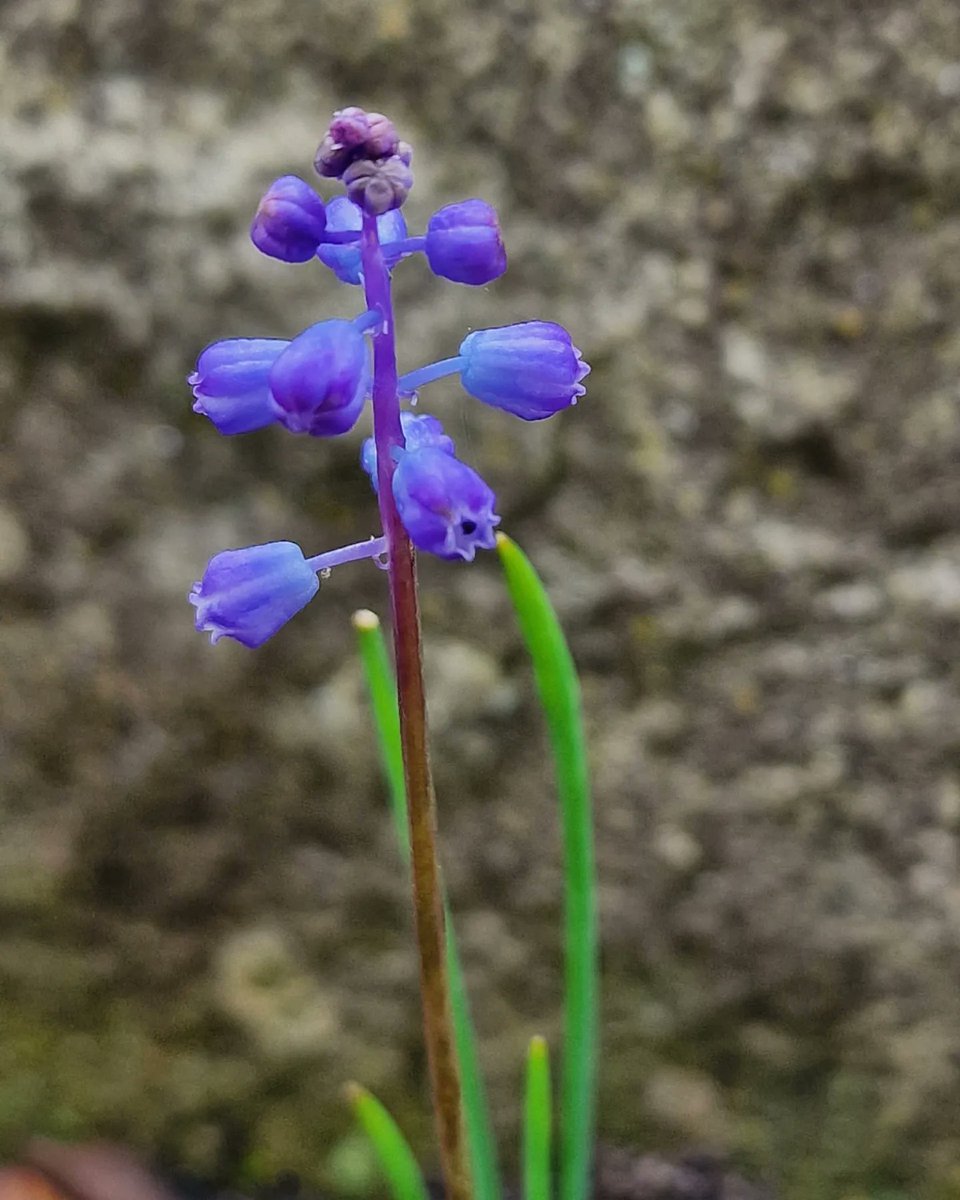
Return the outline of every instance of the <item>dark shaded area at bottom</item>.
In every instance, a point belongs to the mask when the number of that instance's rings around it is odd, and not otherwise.
[[[0,1200],[223,1200],[326,1200],[320,1193],[304,1191],[295,1173],[282,1175],[250,1196],[173,1170],[162,1181],[146,1169],[124,1148],[103,1142],[73,1147],[47,1141],[38,1141],[27,1147],[26,1164],[0,1171]],[[593,1200],[774,1200],[774,1194],[729,1170],[723,1158],[708,1152],[693,1152],[670,1159],[651,1154],[639,1156],[625,1150],[602,1147],[598,1150]],[[442,1183],[429,1181],[430,1200],[445,1200]],[[507,1200],[520,1200],[519,1190],[508,1189]]]

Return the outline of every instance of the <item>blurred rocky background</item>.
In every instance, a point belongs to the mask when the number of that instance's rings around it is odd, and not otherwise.
[[[416,149],[412,228],[441,203],[475,193],[500,206],[512,266],[504,280],[481,292],[438,282],[415,262],[396,272],[403,366],[452,353],[466,329],[539,315],[567,323],[594,369],[585,401],[556,421],[527,426],[435,384],[430,405],[499,493],[504,521],[548,579],[582,671],[595,774],[604,946],[604,1055],[599,1129],[608,1142],[665,1153],[710,1146],[789,1199],[960,1196],[960,13],[954,0],[2,0],[0,29],[0,1152],[13,1154],[28,1135],[119,1138],[157,1162],[250,1189],[286,1170],[341,1194],[369,1191],[371,1166],[340,1098],[343,1081],[358,1078],[392,1107],[429,1161],[430,1139],[407,908],[354,655],[348,615],[359,605],[384,610],[383,578],[364,565],[337,572],[320,598],[259,654],[199,638],[184,594],[214,551],[289,536],[313,552],[375,532],[375,505],[356,463],[359,437],[314,444],[273,431],[226,440],[192,412],[184,376],[207,340],[243,334],[289,335],[324,315],[356,313],[359,298],[316,266],[288,267],[257,255],[245,234],[259,194],[278,173],[304,174],[330,110],[349,101],[387,110]],[[423,566],[429,689],[446,864],[499,1129],[513,1156],[523,1045],[535,1030],[557,1037],[560,983],[557,821],[541,722],[495,560]]]

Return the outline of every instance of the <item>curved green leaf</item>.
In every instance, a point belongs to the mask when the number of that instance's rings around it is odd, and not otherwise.
[[[347,1090],[348,1098],[359,1122],[372,1143],[394,1200],[429,1200],[428,1192],[416,1158],[401,1130],[382,1104],[371,1094],[357,1084],[350,1084]]]
[[[565,903],[565,1032],[560,1091],[560,1200],[587,1200],[594,1136],[596,1075],[598,1051],[598,964],[594,853],[588,765],[583,728],[579,683],[572,657],[546,590],[528,558],[508,536],[498,533],[497,546],[511,599],[532,661],[539,697],[546,719],[556,772],[564,847]]]

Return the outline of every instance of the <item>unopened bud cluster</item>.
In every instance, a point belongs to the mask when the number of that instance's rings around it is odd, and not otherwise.
[[[409,236],[401,208],[412,186],[412,152],[386,116],[350,106],[335,113],[316,154],[315,167],[321,178],[340,179],[347,193],[326,202],[301,178],[287,174],[274,182],[262,197],[251,227],[252,242],[263,254],[288,263],[320,262],[345,284],[364,285],[364,245],[389,272],[404,258],[422,253],[435,276],[474,287],[489,284],[506,270],[506,257],[496,211],[480,198],[445,205],[431,216],[423,235]],[[371,306],[352,319],[327,318],[290,339],[245,337],[216,342],[203,350],[189,379],[195,399],[194,410],[209,418],[220,433],[233,436],[276,424],[293,433],[321,437],[342,436],[355,426],[371,392],[373,377],[369,336],[394,338],[375,299],[367,293]],[[492,549],[497,522],[494,493],[474,469],[461,461],[438,418],[416,411],[400,412],[400,439],[384,440],[376,433],[363,444],[360,462],[379,492],[378,446],[385,449],[392,502],[413,545],[442,558],[472,560],[477,549]],[[482,402],[529,421],[542,420],[574,404],[584,391],[582,380],[589,370],[564,328],[551,322],[532,321],[469,333],[454,356],[403,375],[388,402],[414,401],[418,390],[442,376],[458,374],[466,392]],[[217,554],[190,594],[199,629],[252,646],[261,645],[314,596],[319,588],[318,574],[344,562],[384,555],[384,537],[308,558],[292,543],[280,542]]]
[[[412,150],[408,144],[400,141],[394,124],[382,114],[365,112],[362,108],[348,107],[336,113],[320,145],[315,160],[315,169],[321,177],[341,179],[345,186],[349,198],[366,211],[376,216],[398,208],[403,204],[413,185],[413,177],[410,169]]]

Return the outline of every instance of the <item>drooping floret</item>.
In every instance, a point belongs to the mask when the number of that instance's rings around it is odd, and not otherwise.
[[[400,451],[392,482],[393,494],[401,520],[413,543],[420,549],[446,559],[460,558],[472,562],[478,548],[491,549],[495,546],[495,527],[501,520],[494,510],[496,500],[493,492],[478,473],[448,452],[436,446],[426,446],[417,450]]]
[[[223,637],[229,637],[252,649],[260,646],[310,601],[320,588],[318,576],[296,544],[283,541],[221,552],[211,559],[201,580],[196,582],[188,598],[196,608],[195,623],[198,631],[210,632],[213,644]]]
[[[269,375],[275,361],[291,343],[282,339],[236,338],[212,343],[199,355],[195,370],[187,377],[195,398],[193,410],[208,417],[222,434],[229,435],[253,431],[275,422],[281,411],[272,396],[269,385]]]
[[[291,432],[327,437],[343,434],[354,426],[361,412],[370,384],[369,348],[353,322],[333,319],[313,325],[294,339],[275,361],[269,375],[269,388],[280,411],[278,419]]]
[[[525,420],[540,420],[574,404],[585,391],[581,381],[590,371],[564,327],[551,322],[532,321],[498,328],[474,331],[465,338],[460,347],[462,385],[469,393],[486,404],[503,409]]]

